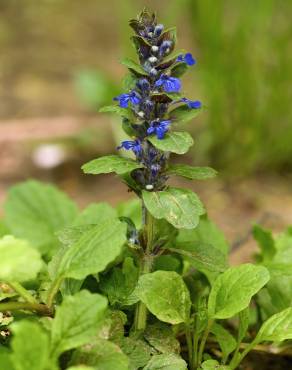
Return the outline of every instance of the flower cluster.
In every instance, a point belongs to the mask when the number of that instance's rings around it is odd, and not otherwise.
[[[127,65],[133,82],[130,90],[114,98],[118,103],[120,107],[131,112],[134,121],[128,121],[131,131],[132,140],[123,141],[119,147],[134,152],[136,160],[144,165],[144,170],[136,170],[136,181],[144,188],[158,189],[162,187],[161,179],[169,154],[158,150],[149,139],[154,136],[159,140],[164,140],[173,123],[169,108],[175,105],[183,106],[191,110],[201,108],[201,102],[190,100],[180,95],[182,86],[180,76],[189,66],[193,66],[196,62],[191,53],[174,53],[176,37],[174,29],[165,29],[163,25],[156,22],[156,17],[144,10],[137,20],[131,20],[130,25],[136,33],[132,38],[139,57],[139,64],[132,62]]]

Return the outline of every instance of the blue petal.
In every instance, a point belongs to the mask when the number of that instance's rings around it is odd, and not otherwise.
[[[186,53],[184,57],[184,60],[187,65],[191,66],[195,64],[196,62],[191,53]]]

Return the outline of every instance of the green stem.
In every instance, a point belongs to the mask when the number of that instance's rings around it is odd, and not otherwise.
[[[54,299],[63,281],[63,276],[61,276],[59,277],[53,281],[51,286],[48,292],[47,301],[47,303],[48,307],[52,308],[54,301]]]
[[[8,302],[6,303],[0,303],[0,312],[12,311],[17,310],[25,310],[34,311],[41,315],[46,316],[52,316],[52,312],[50,308],[46,305],[37,303],[23,302]]]
[[[38,303],[36,299],[20,284],[17,282],[9,282],[8,285],[23,298],[28,302],[31,303],[36,304]]]
[[[149,213],[143,203],[142,208],[143,206],[144,223],[145,221],[144,227],[145,243],[146,247],[143,255],[140,262],[140,276],[147,273],[151,273],[153,261],[152,251],[153,247],[154,231],[154,220],[153,216]],[[134,324],[135,330],[145,330],[146,327],[148,310],[144,303],[140,301],[137,305],[135,313],[135,317]]]
[[[190,328],[190,324],[187,322],[185,326],[186,335],[186,339],[188,351],[188,357],[190,370],[193,370],[193,346],[191,334]]]
[[[210,319],[209,318],[207,326],[203,334],[201,342],[199,347],[198,360],[198,366],[200,366],[202,361],[203,355],[204,350],[208,336],[210,332],[210,330],[213,324],[214,320]]]
[[[194,369],[197,368],[198,364],[198,352],[199,336],[195,326],[193,337],[193,367]]]
[[[241,362],[250,351],[257,345],[256,338],[250,343],[249,343],[242,353],[238,356],[235,353],[229,365],[230,369],[232,370],[236,369]]]

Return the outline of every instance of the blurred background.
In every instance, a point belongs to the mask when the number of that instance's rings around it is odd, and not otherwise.
[[[218,180],[193,185],[206,203],[210,214],[224,230],[233,244],[248,238],[251,221],[260,222],[277,230],[292,222],[292,21],[292,0],[171,0],[149,1],[129,0],[0,0],[0,204],[2,204],[9,186],[14,183],[32,177],[55,183],[66,191],[83,206],[90,201],[108,201],[113,204],[132,197],[114,176],[96,177],[81,175],[80,165],[92,158],[113,152],[121,137],[118,119],[97,113],[100,106],[110,104],[113,96],[121,92],[121,82],[125,71],[118,61],[125,56],[134,56],[134,50],[129,39],[131,32],[127,22],[146,6],[157,12],[159,21],[167,26],[177,25],[179,47],[187,49],[196,57],[197,64],[183,81],[187,97],[202,100],[209,109],[187,127],[195,137],[195,145],[184,161],[198,165],[211,165],[221,173]]]

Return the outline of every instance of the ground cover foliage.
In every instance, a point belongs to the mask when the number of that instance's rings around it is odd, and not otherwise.
[[[258,225],[254,225],[253,234],[260,248],[254,262],[232,267],[228,264],[229,246],[220,230],[210,219],[198,195],[187,189],[172,187],[166,184],[170,176],[181,176],[191,180],[205,180],[216,176],[216,171],[207,167],[197,167],[169,163],[171,153],[185,154],[194,142],[191,136],[183,130],[182,122],[191,121],[204,108],[201,102],[185,98],[182,92],[180,77],[196,62],[192,55],[181,50],[175,52],[176,32],[174,28],[166,29],[156,21],[155,16],[145,10],[136,19],[129,22],[135,33],[132,40],[140,62],[127,59],[122,62],[130,70],[124,82],[126,92],[114,98],[117,103],[102,110],[121,114],[123,127],[130,139],[122,142],[119,149],[133,152],[132,158],[114,155],[94,159],[82,167],[85,173],[93,175],[115,172],[137,197],[114,208],[105,203],[91,204],[82,210],[61,191],[50,185],[31,180],[11,187],[4,207],[5,215],[0,224],[0,325],[1,331],[0,370],[130,370],[141,369],[186,370],[231,370],[236,369],[247,354],[259,347],[268,351],[271,344],[278,352],[288,347],[292,334],[291,288],[292,284],[292,231],[291,227],[276,237]]]

